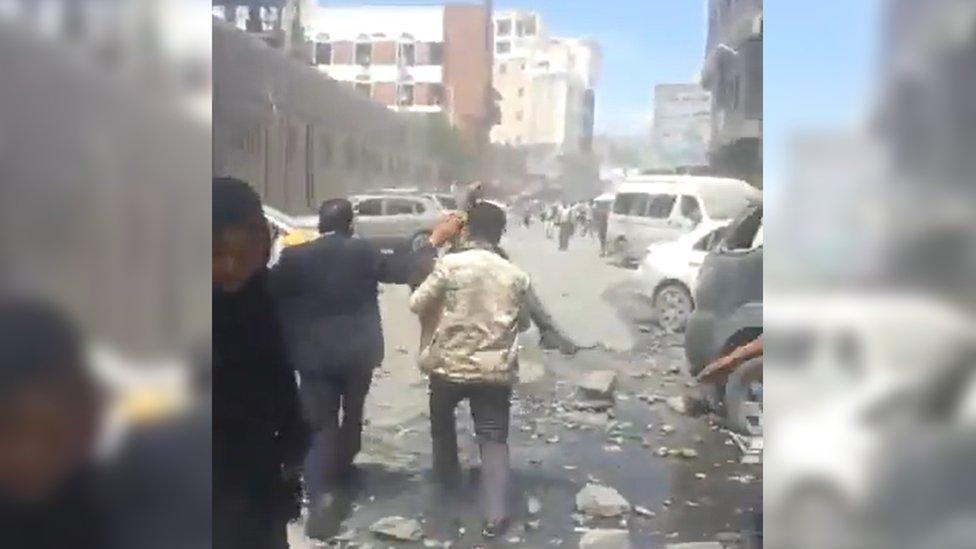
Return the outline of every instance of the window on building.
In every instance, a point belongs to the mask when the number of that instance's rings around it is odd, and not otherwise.
[[[651,195],[647,209],[646,216],[657,219],[665,219],[669,217],[673,209],[676,199],[675,195],[661,194],[656,195]]]
[[[414,84],[400,84],[397,89],[397,106],[410,106],[414,104]]]
[[[428,88],[429,98],[430,104],[433,105],[440,106],[444,104],[445,94],[444,88],[442,84],[430,84]]]
[[[518,91],[518,97],[524,97],[524,88],[519,88]]]
[[[501,75],[507,74],[507,63],[503,62],[499,63],[498,72]]]
[[[524,21],[520,19],[516,21],[515,32],[516,36],[521,37],[525,36],[525,26]]]
[[[359,202],[356,206],[356,213],[360,216],[378,216],[382,215],[382,199],[374,198],[369,199],[365,199]]]
[[[367,82],[356,82],[355,87],[356,91],[361,93],[368,97],[370,97],[372,93],[372,87],[371,83]]]
[[[511,52],[511,43],[507,41],[496,42],[496,53],[501,54],[507,54]]]
[[[530,36],[528,37],[536,36],[537,32],[537,19],[534,15],[525,20],[524,31],[525,36]]]
[[[497,27],[496,36],[510,36],[512,31],[512,23],[511,19],[505,19],[497,21]]]
[[[435,65],[442,65],[444,62],[444,44],[441,42],[429,43],[429,50],[430,64]]]
[[[399,56],[400,64],[406,66],[414,66],[416,63],[416,48],[414,43],[411,42],[399,43]]]
[[[357,65],[370,65],[372,61],[372,44],[368,42],[361,42],[356,44],[355,49],[355,60]]]
[[[315,47],[315,61],[317,65],[332,65],[332,44],[328,42],[318,42]]]

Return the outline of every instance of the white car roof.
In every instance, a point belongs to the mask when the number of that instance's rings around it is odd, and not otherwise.
[[[673,190],[677,188],[698,194],[702,189],[719,187],[724,188],[738,188],[745,194],[760,198],[762,193],[744,181],[730,178],[682,175],[648,175],[631,177],[622,182],[617,189],[617,194],[625,193],[646,192],[657,190]]]

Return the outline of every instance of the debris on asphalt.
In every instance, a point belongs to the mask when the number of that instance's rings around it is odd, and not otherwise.
[[[576,509],[592,517],[613,517],[621,515],[629,511],[631,507],[628,501],[615,489],[600,484],[589,484],[576,495]]]
[[[370,527],[370,531],[380,537],[403,541],[420,541],[423,536],[421,525],[419,521],[399,516],[389,516],[381,519],[373,523]]]
[[[578,386],[582,394],[586,399],[603,400],[612,400],[614,391],[616,388],[617,377],[615,371],[603,370],[589,372],[583,376]]]
[[[686,415],[689,413],[690,408],[687,397],[682,396],[674,396],[666,399],[667,406],[677,414]]]
[[[675,456],[681,457],[687,459],[692,459],[697,458],[699,454],[696,449],[690,448],[681,448],[676,450],[672,450],[670,455]]]
[[[527,506],[527,510],[530,515],[534,515],[538,514],[541,510],[542,506],[541,502],[538,498],[534,497],[529,497],[526,504]]]
[[[694,475],[696,479],[703,480],[707,478],[707,475],[704,473],[697,473]]]
[[[653,518],[657,516],[655,512],[645,507],[641,506],[634,506],[633,510],[636,514],[640,516],[649,518]]]
[[[666,544],[665,549],[723,549],[723,546],[717,542],[693,542],[689,543]]]
[[[665,446],[661,446],[654,452],[656,456],[662,457],[666,457],[670,455],[670,450],[669,448]]]
[[[534,531],[539,530],[541,527],[541,521],[539,520],[533,520],[525,523],[525,526],[527,530]]]
[[[660,428],[660,432],[665,435],[671,434],[675,431],[675,427],[669,424],[663,424]]]
[[[604,428],[608,425],[609,421],[607,414],[603,413],[596,413],[580,411],[576,411],[572,412],[566,412],[563,416],[567,422],[594,427]]]
[[[580,549],[628,549],[632,546],[629,541],[629,531],[620,529],[594,529],[584,534],[580,541],[579,545]]]
[[[558,443],[560,441],[560,437],[558,435],[549,436],[546,440],[547,443],[552,444]]]

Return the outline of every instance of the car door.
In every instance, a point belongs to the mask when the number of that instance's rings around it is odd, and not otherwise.
[[[703,221],[703,214],[700,202],[697,197],[690,195],[681,195],[678,200],[678,206],[674,210],[669,220],[669,225],[678,228],[683,234],[691,231]]]
[[[355,218],[355,233],[363,238],[370,239],[381,238],[389,230],[384,226],[385,222],[383,212],[383,198],[366,198],[357,202],[354,207],[356,215]]]
[[[387,236],[393,238],[411,238],[415,233],[415,227],[417,218],[416,211],[416,199],[408,198],[393,197],[385,199],[385,207],[386,219],[389,229]]]
[[[640,252],[644,250],[652,243],[676,240],[682,233],[677,227],[670,226],[668,222],[676,206],[677,195],[669,193],[655,193],[647,196],[645,209],[637,222],[640,226],[638,244]]]

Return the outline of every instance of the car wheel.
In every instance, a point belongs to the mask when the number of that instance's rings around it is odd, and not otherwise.
[[[729,377],[726,383],[724,395],[725,412],[728,426],[734,431],[750,435],[762,435],[762,358],[757,358],[746,362],[736,369]]]
[[[684,285],[677,283],[671,283],[660,288],[655,294],[653,302],[655,317],[659,326],[667,332],[674,333],[683,331],[694,308],[693,301],[690,293]]]
[[[430,233],[422,232],[415,235],[411,240],[411,251],[417,251],[426,246],[428,242],[430,237]]]

